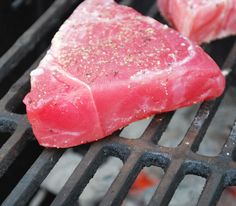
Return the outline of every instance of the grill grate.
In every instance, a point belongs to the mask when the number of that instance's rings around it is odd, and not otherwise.
[[[119,132],[115,133],[109,138],[93,143],[60,192],[53,201],[52,205],[56,206],[65,205],[75,205],[76,201],[83,190],[98,168],[108,156],[115,156],[121,159],[124,163],[123,167],[115,180],[102,200],[100,205],[120,205],[127,194],[129,189],[137,176],[143,167],[154,165],[163,168],[165,173],[149,204],[150,206],[155,205],[168,205],[178,185],[186,174],[193,174],[206,178],[206,184],[197,205],[215,205],[219,199],[221,194],[225,187],[229,186],[236,185],[236,149],[235,145],[236,141],[236,122],[232,123],[233,124],[231,132],[220,154],[215,157],[210,157],[202,156],[196,153],[203,138],[224,96],[222,96],[213,101],[204,102],[200,107],[183,140],[176,148],[170,148],[159,146],[158,142],[174,114],[174,112],[170,112],[165,114],[156,115],[140,138],[133,140],[119,137]],[[35,68],[45,53],[42,53],[31,67],[11,86],[9,90],[0,101],[0,135],[4,134],[9,138],[0,149],[0,180],[8,173],[9,169],[17,160],[24,150],[34,139],[21,102],[23,97],[27,92],[29,88],[29,72]],[[77,0],[56,0],[52,5],[18,40],[0,59],[0,84],[6,79],[8,75],[12,74],[20,63],[29,57],[33,50],[41,44],[46,44],[46,48],[49,44],[44,40],[54,32],[68,15],[81,1]],[[61,149],[44,149],[37,145],[40,154],[24,175],[16,181],[16,185],[6,197],[2,197],[3,205],[7,206],[12,205],[26,205],[39,188],[42,182],[59,159],[65,150]],[[231,81],[234,75],[233,68],[236,62],[236,46],[235,37],[224,41],[228,41],[233,42],[233,47],[225,51],[224,55],[228,54],[227,58],[220,57],[223,70],[230,73],[227,76],[227,89],[232,86]],[[137,9],[144,14],[152,16],[160,20],[156,8],[155,1],[147,1],[148,3],[144,5],[138,1],[130,0],[123,0],[122,4],[129,5]],[[218,49],[222,45],[218,43],[214,43],[209,47],[213,49],[216,44],[219,44]]]

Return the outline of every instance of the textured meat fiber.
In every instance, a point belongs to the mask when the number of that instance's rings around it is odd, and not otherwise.
[[[68,147],[82,144],[100,139],[123,127],[132,122],[153,114],[172,110],[219,96],[224,88],[225,80],[216,64],[202,49],[185,38],[175,31],[149,17],[143,16],[131,8],[119,5],[111,0],[87,0],[81,4],[61,27],[53,39],[51,47],[37,68],[31,74],[31,92],[23,99],[27,107],[27,114],[35,135],[41,145],[48,147]]]
[[[236,34],[236,0],[157,0],[159,8],[162,14],[170,23],[174,27],[183,34],[198,43],[206,42]]]

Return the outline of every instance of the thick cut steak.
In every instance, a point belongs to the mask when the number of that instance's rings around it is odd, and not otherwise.
[[[162,14],[170,23],[174,27],[183,34],[198,43],[206,42],[236,34],[236,0],[157,0],[159,8]]]
[[[219,96],[224,88],[225,81],[218,67],[210,57],[199,47],[173,30],[151,18],[143,16],[131,8],[119,5],[111,0],[87,0],[80,5],[63,25],[53,39],[51,47],[37,68],[31,74],[31,92],[23,99],[27,107],[27,114],[35,135],[41,145],[48,147],[68,147],[82,144],[100,139],[110,134],[116,130],[132,122],[146,117],[156,113],[165,112],[189,105]]]

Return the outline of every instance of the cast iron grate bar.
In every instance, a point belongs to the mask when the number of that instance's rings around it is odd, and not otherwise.
[[[85,187],[88,183],[90,179],[96,171],[101,163],[103,162],[105,156],[104,155],[103,148],[101,144],[94,144],[89,150],[78,166],[76,168],[60,192],[60,193],[53,202],[52,205],[56,206],[63,205],[73,205],[77,202],[78,197],[82,192]]]
[[[235,152],[236,136],[236,119],[235,121],[229,137],[226,143],[225,143],[221,153],[221,155],[228,156],[232,157],[233,153],[234,150]]]
[[[227,186],[236,184],[236,162],[232,160],[232,155],[235,150],[236,138],[235,132],[236,128],[235,124],[225,145],[227,145],[217,157],[210,157],[202,156],[196,153],[201,142],[224,96],[223,96],[213,101],[204,102],[199,109],[194,119],[181,143],[175,148],[169,148],[158,145],[158,142],[169,124],[174,112],[170,112],[165,114],[156,115],[147,128],[141,138],[133,140],[126,139],[119,136],[119,132],[115,133],[109,138],[103,140],[93,144],[77,167],[51,205],[75,205],[80,194],[93,176],[98,168],[105,160],[109,156],[115,156],[121,159],[124,163],[123,167],[115,180],[100,203],[100,205],[120,205],[128,192],[136,177],[143,167],[153,165],[165,169],[165,174],[148,205],[167,205],[170,201],[178,185],[186,174],[193,174],[207,178],[206,184],[197,205],[215,205],[218,200],[223,189]],[[74,8],[81,1],[69,0],[57,0],[41,18],[28,30],[23,35],[16,43],[0,60],[0,81],[6,77],[23,58],[29,54],[38,43],[42,42],[44,38],[64,20],[65,13]],[[16,88],[26,85],[29,80],[29,72],[36,67],[42,55],[11,88],[7,94],[0,101],[0,117],[13,122],[17,125],[14,132],[5,144],[0,149],[0,179],[21,152],[27,143],[31,138],[29,127],[25,114],[15,114],[8,110],[8,105],[14,106],[13,98],[17,96],[22,96],[22,90]],[[64,150],[49,150],[45,149],[5,200],[4,205],[26,205],[29,200],[60,157]],[[227,77],[228,86],[230,86],[232,76],[235,71],[231,72],[236,62],[236,44],[235,42],[223,66],[224,72],[228,74]],[[159,14],[155,8],[155,1],[153,0],[152,6],[148,9],[147,14],[153,16]],[[127,5],[137,5],[139,1],[129,0],[124,0],[120,3]],[[49,157],[53,157],[52,161]]]
[[[1,117],[5,117],[9,122],[12,122],[18,125],[15,131],[2,147],[0,150],[0,179],[7,170],[8,168],[12,163],[25,147],[30,139],[34,138],[28,122],[27,119],[26,115],[21,115],[10,113],[6,110],[7,106],[7,104],[11,103],[13,98],[19,94],[21,90],[21,87],[25,85],[29,80],[29,73],[34,69],[35,69],[39,62],[45,54],[45,51],[25,73],[11,88],[8,92],[0,101],[0,111],[5,114],[2,114]],[[18,88],[17,90],[14,88]]]
[[[179,159],[179,160],[172,161],[160,183],[158,186],[158,187],[149,204],[149,206],[157,206],[168,205],[168,204],[178,185],[181,181],[184,176],[182,166],[184,161],[183,159]]]
[[[223,176],[221,173],[217,173],[217,171],[214,171],[216,172],[211,175],[210,175],[209,179],[208,179],[204,188],[204,193],[203,191],[200,197],[197,205],[199,206],[206,205],[215,205],[219,199],[221,194],[223,190]]]
[[[133,182],[141,170],[143,166],[141,161],[140,161],[142,157],[142,153],[134,152],[128,157],[128,158],[117,177],[112,184],[106,194],[102,200],[99,205],[101,206],[112,205],[121,205],[122,202],[129,190]]]
[[[42,182],[46,177],[49,173],[50,171],[57,162],[63,153],[64,151],[63,149],[59,150],[60,151],[53,149],[45,149],[35,162],[24,176],[11,193],[3,203],[2,206],[21,206],[26,205],[31,198],[37,190]]]
[[[26,145],[28,140],[32,137],[31,136],[29,133],[28,135],[29,127],[27,128],[23,127],[18,127],[14,133],[10,138],[2,147],[0,150],[0,178],[2,177],[9,167],[14,161],[16,158],[22,151]]]
[[[155,116],[151,122],[148,127],[144,132],[140,138],[145,141],[148,142],[153,142],[154,144],[158,144],[158,142],[160,139],[163,133],[166,129],[174,114],[174,112],[170,112],[166,114],[160,114]]]
[[[98,144],[93,145],[81,162],[77,167],[60,192],[61,195],[58,195],[54,201],[53,201],[52,205],[58,206],[63,205],[76,205],[76,204],[78,197],[82,192],[85,187],[96,171],[99,166],[103,163],[107,157],[112,155],[117,156],[122,159],[126,157],[127,153],[126,149],[122,148],[119,152],[121,154],[117,154],[112,151],[112,147],[102,144],[98,143]],[[122,158],[121,152],[124,156]]]

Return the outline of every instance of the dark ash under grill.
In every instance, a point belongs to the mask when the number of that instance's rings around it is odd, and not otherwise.
[[[79,196],[100,165],[110,156],[116,156],[124,162],[122,169],[99,205],[120,205],[127,194],[133,182],[143,167],[154,165],[163,168],[165,173],[149,205],[168,205],[177,187],[186,174],[192,174],[206,178],[206,184],[197,205],[215,205],[219,199],[225,187],[236,185],[236,123],[232,122],[231,132],[222,150],[218,156],[214,157],[203,156],[197,153],[200,144],[224,96],[220,97],[213,101],[204,102],[200,107],[192,123],[189,121],[189,128],[180,144],[175,148],[163,147],[157,144],[175,112],[168,113],[155,116],[143,134],[139,139],[132,140],[119,137],[119,131],[107,139],[85,146],[76,147],[75,151],[86,154],[78,165],[61,191],[52,201],[52,205],[56,206],[63,205],[75,205]],[[46,149],[39,146],[35,141],[26,116],[22,99],[29,89],[29,72],[35,68],[47,49],[54,33],[73,10],[82,1],[76,0],[55,0],[46,12],[43,12],[49,4],[45,5],[35,0],[35,4],[40,7],[38,16],[42,15],[16,42],[0,59],[0,182],[1,191],[0,201],[4,206],[15,205],[27,205],[38,190],[42,182],[65,151],[64,149]],[[232,80],[235,76],[236,50],[236,38],[232,37],[214,42],[210,45],[206,45],[206,49],[228,75],[226,92],[229,87],[233,87]],[[163,21],[158,14],[154,0],[145,1],[131,0],[124,0],[119,3],[131,6],[143,13]],[[18,1],[13,8],[17,9],[23,1]],[[223,121],[227,117],[221,117]]]

